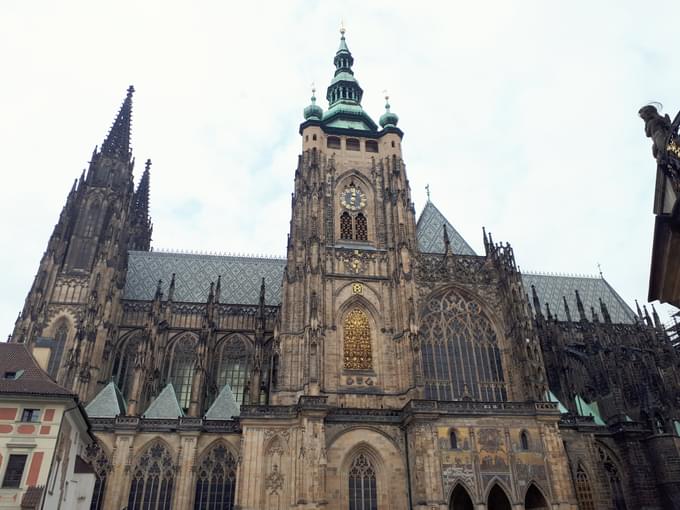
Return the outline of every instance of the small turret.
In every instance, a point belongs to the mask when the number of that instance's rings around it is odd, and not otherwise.
[[[392,127],[396,127],[400,118],[394,113],[390,111],[389,97],[387,94],[385,97],[386,104],[385,102],[385,113],[380,117],[379,122],[382,128]]]
[[[311,104],[305,108],[303,113],[305,120],[321,120],[323,116],[323,109],[316,104],[315,88],[312,88]]]

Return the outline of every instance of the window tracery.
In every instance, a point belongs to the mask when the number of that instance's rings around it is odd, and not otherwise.
[[[352,218],[348,212],[343,212],[340,218],[340,238],[344,240],[353,240],[352,223]]]
[[[128,501],[128,510],[160,510],[171,508],[174,483],[175,466],[171,456],[166,447],[160,442],[154,442],[139,458],[132,472],[132,479]]]
[[[236,461],[225,445],[219,444],[211,449],[204,458],[197,470],[197,477],[194,510],[232,510],[234,506],[234,501],[236,477]]]
[[[344,329],[343,334],[344,340],[343,355],[344,353],[344,369],[367,370],[372,369],[372,355],[370,325],[366,313],[358,308],[353,308],[347,315],[344,322]]]
[[[593,495],[588,476],[581,465],[579,464],[576,475],[575,483],[576,493],[579,509],[584,510],[595,510],[595,505]]]
[[[377,510],[377,490],[376,473],[375,469],[367,456],[363,454],[359,454],[354,460],[350,468],[349,475],[349,510]]]
[[[108,457],[102,448],[98,441],[94,441],[86,447],[85,453],[85,457],[93,468],[95,475],[95,484],[91,501],[90,510],[101,510],[103,503],[106,487],[106,483],[108,475],[112,468],[111,464]]]
[[[168,380],[173,385],[179,404],[184,410],[188,410],[191,397],[191,390],[196,361],[196,339],[192,336],[186,335],[175,342],[172,352],[168,373],[169,375]]]
[[[620,472],[612,458],[602,447],[598,447],[598,454],[603,466],[607,481],[609,486],[609,490],[614,510],[627,510]]]
[[[426,398],[440,400],[453,400],[468,398],[484,401],[503,401],[507,399],[507,394],[502,367],[501,356],[495,330],[477,302],[465,299],[452,289],[442,294],[430,298],[425,304],[422,316],[420,332],[422,345],[421,354]]]
[[[129,392],[131,389],[132,376],[134,372],[135,361],[140,340],[140,336],[135,336],[124,343],[119,349],[115,357],[111,377],[125,398],[129,398]]]
[[[355,219],[355,224],[356,240],[361,241],[365,241],[368,239],[367,232],[367,219],[362,213],[358,213]]]
[[[225,384],[229,384],[235,399],[238,404],[242,404],[247,396],[247,391],[246,387],[249,374],[249,368],[248,364],[249,356],[249,350],[246,340],[239,336],[234,336],[229,338],[221,344],[216,365],[215,380],[217,387],[217,392],[221,391]]]
[[[62,319],[62,321],[58,326],[54,335],[54,341],[52,347],[48,365],[48,370],[49,375],[56,379],[60,365],[68,335],[69,330],[67,322]]]

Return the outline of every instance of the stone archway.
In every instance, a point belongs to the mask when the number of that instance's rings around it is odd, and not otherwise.
[[[474,510],[474,506],[469,494],[466,490],[462,485],[458,484],[452,492],[450,501],[449,510]]]
[[[538,488],[533,484],[531,484],[525,495],[525,509],[530,510],[546,510],[550,508],[545,498]]]
[[[510,502],[505,492],[499,485],[495,484],[490,491],[488,497],[488,502],[487,504],[488,510],[512,510]]]

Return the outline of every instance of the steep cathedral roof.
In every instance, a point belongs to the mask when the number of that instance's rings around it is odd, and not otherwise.
[[[216,282],[221,275],[221,291],[218,302],[230,304],[258,305],[261,279],[265,279],[265,300],[267,304],[278,305],[281,301],[281,287],[285,263],[284,259],[159,252],[130,251],[124,298],[132,300],[153,300],[159,280],[162,280],[161,287],[164,297],[168,297],[168,288],[173,274],[175,274],[175,288],[173,298],[174,302],[206,302],[210,289],[211,282]]]
[[[160,279],[163,296],[167,298],[169,284],[174,273],[175,279],[174,302],[206,303],[210,289],[210,283],[221,277],[221,290],[219,302],[229,304],[258,305],[261,279],[265,278],[266,304],[277,305],[281,303],[281,286],[285,264],[285,259],[178,253],[130,251],[124,298],[132,300],[153,300]],[[532,273],[522,273],[526,293],[530,293],[533,284],[542,307],[548,304],[552,314],[560,320],[568,320],[564,303],[565,298],[573,320],[579,320],[575,291],[578,291],[587,316],[590,320],[593,308],[600,317],[601,300],[606,307],[613,323],[634,323],[635,315],[628,305],[604,279],[599,277],[569,276]],[[417,222],[417,239],[419,251],[427,253],[445,253],[443,232],[445,224],[453,253],[459,255],[477,255],[471,247],[433,203],[428,200]]]
[[[477,255],[474,251],[448,220],[444,216],[430,200],[428,200],[417,222],[416,228],[418,247],[421,252],[428,253],[445,253],[443,229],[446,224],[452,252],[459,255]]]

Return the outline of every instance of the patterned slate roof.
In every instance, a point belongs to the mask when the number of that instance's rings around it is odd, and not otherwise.
[[[545,314],[545,303],[549,303],[552,314],[557,316],[559,320],[567,320],[562,297],[566,297],[572,319],[579,320],[578,310],[576,302],[575,290],[578,290],[588,319],[592,319],[591,306],[594,308],[600,320],[604,320],[600,310],[599,297],[604,302],[614,323],[634,323],[634,315],[631,309],[608,283],[602,278],[552,275],[524,273],[522,277],[525,290],[531,298],[531,285],[534,285],[541,304],[542,313]],[[530,298],[532,309],[534,303]]]
[[[220,302],[228,304],[258,304],[259,298],[261,279],[265,277],[265,300],[268,305],[278,305],[281,301],[281,288],[285,263],[284,259],[157,252],[129,251],[128,270],[124,294],[124,299],[139,300],[153,300],[158,280],[162,280],[161,288],[165,300],[168,294],[168,287],[173,273],[175,273],[175,292],[173,298],[175,302],[206,302],[209,292],[211,282],[217,282],[218,274],[222,276]]]
[[[417,222],[416,228],[418,247],[421,252],[430,253],[444,253],[445,249],[443,237],[443,226],[446,225],[452,252],[461,255],[477,255],[474,251],[452,225],[435,206],[432,202],[428,200]]]

